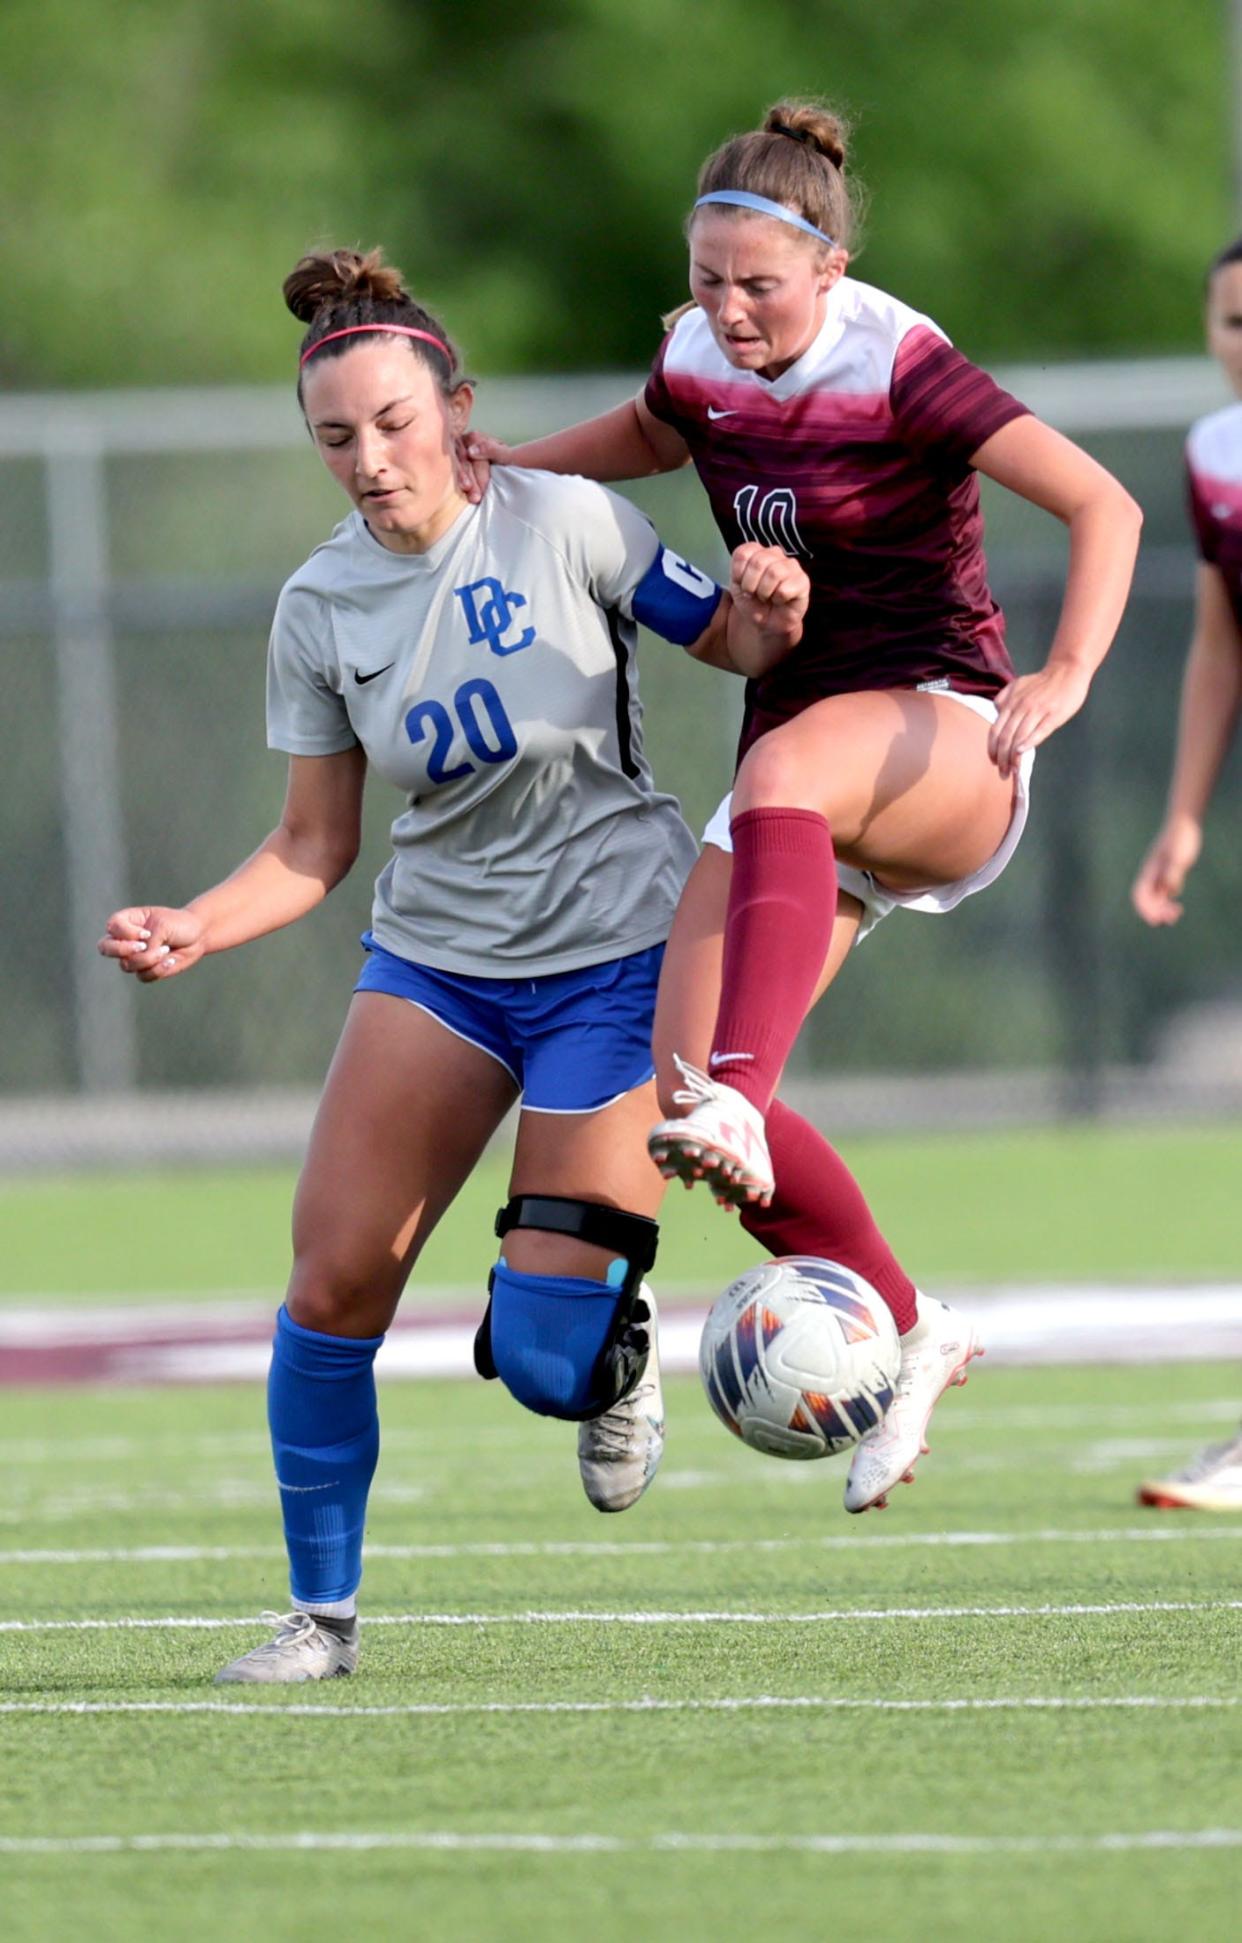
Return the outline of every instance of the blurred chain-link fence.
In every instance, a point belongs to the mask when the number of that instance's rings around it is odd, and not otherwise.
[[[267,390],[28,397],[0,400],[0,639],[7,721],[0,947],[0,1092],[46,1114],[55,1098],[315,1086],[339,1028],[396,799],[383,783],[370,784],[365,852],[349,881],[306,922],[154,990],[121,978],[93,950],[105,914],[126,900],[179,902],[227,872],[272,827],[283,793],[284,761],[264,749],[263,680],[267,624],[278,586],[345,509],[307,443],[292,395]],[[1189,620],[1194,565],[1185,523],[1180,446],[1188,420],[1224,401],[1216,372],[1204,360],[1003,372],[1003,381],[1115,469],[1148,516],[1138,581],[1119,641],[1084,714],[1039,755],[1030,829],[1007,876],[945,921],[897,917],[862,948],[802,1036],[799,1072],[863,1086],[862,1074],[1032,1074],[1044,1101],[1069,1112],[1172,1096],[1208,1102],[1227,1080],[1242,1085],[1242,971],[1235,830],[1241,805],[1238,763],[1226,770],[1185,920],[1174,932],[1147,933],[1128,910],[1128,882],[1162,811]],[[699,825],[727,784],[740,691],[649,638],[642,671],[648,738],[657,776]],[[1055,621],[1065,559],[1061,530],[1031,507],[988,489],[990,563],[1019,668],[1041,661]],[[508,437],[530,435],[617,402],[626,378],[504,382],[482,387],[475,422]],[[700,489],[689,472],[631,489],[676,549],[719,569],[721,550]],[[955,1097],[942,1077],[931,1097]]]

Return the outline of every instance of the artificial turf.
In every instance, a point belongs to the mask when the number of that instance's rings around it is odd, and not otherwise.
[[[245,1626],[0,1630],[0,1706],[258,1706],[259,1712],[0,1712],[4,1909],[6,1938],[354,1935],[681,1938],[845,1929],[886,1938],[1223,1938],[1236,1933],[1240,1830],[1239,1519],[1139,1512],[1133,1484],[1237,1420],[1229,1372],[1208,1366],[986,1370],[937,1412],[931,1457],[886,1514],[851,1521],[839,1507],[844,1464],[784,1465],[742,1449],[715,1423],[692,1380],[671,1383],[666,1465],[647,1499],[621,1518],[600,1519],[580,1495],[570,1429],[529,1419],[493,1387],[448,1383],[382,1386],[385,1445],[371,1519],[363,1614],[422,1623],[366,1625],[357,1678],[293,1692],[212,1688],[212,1671],[262,1631]],[[7,1393],[0,1445],[0,1616],[8,1620],[238,1619],[284,1602],[284,1579],[257,1388]],[[224,1848],[30,1852],[30,1843],[105,1837],[216,1837]],[[300,1833],[412,1844],[292,1851],[243,1846]],[[974,1842],[973,1850],[866,1846],[892,1837]],[[295,1715],[289,1706],[449,1710]]]

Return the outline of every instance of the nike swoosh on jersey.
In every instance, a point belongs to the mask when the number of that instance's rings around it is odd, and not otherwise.
[[[396,662],[390,662],[382,667],[368,673],[364,674],[357,670],[354,671],[354,680],[357,685],[364,685],[380,676],[394,666]]]
[[[718,420],[728,416],[736,415],[736,408],[724,409],[718,409],[708,406],[707,409],[707,416],[709,420]]]

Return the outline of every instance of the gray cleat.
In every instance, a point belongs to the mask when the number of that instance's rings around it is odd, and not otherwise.
[[[650,1350],[642,1377],[632,1392],[605,1414],[579,1424],[578,1451],[580,1475],[588,1500],[601,1512],[620,1512],[635,1503],[653,1479],[663,1454],[665,1424],[657,1340],[656,1304],[650,1288],[643,1283],[641,1294],[649,1313]]]
[[[346,1636],[317,1623],[314,1615],[301,1611],[293,1611],[282,1616],[271,1611],[260,1614],[261,1621],[279,1628],[276,1636],[230,1662],[215,1677],[215,1684],[248,1683],[296,1683],[350,1675],[356,1670],[358,1655],[358,1625],[355,1617]]]

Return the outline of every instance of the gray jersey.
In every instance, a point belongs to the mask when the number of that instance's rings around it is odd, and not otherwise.
[[[480,506],[467,508],[428,553],[408,556],[385,549],[354,511],[284,586],[273,622],[268,669],[268,745],[296,755],[330,755],[361,744],[372,767],[407,794],[407,807],[391,827],[395,853],[376,884],[372,929],[378,943],[399,956],[452,972],[495,977],[532,976],[573,969],[642,950],[664,939],[696,847],[673,797],[656,791],[643,749],[630,601],[661,549],[652,525],[629,503],[592,482],[517,468],[499,468]]]

